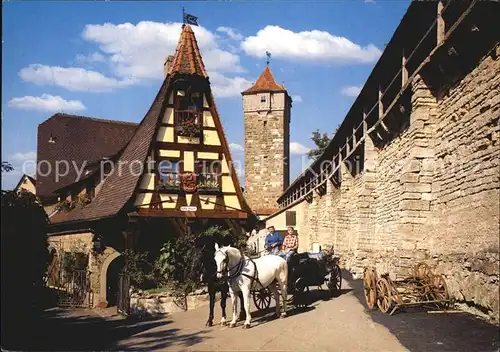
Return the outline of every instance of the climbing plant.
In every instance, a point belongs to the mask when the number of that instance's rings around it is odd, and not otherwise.
[[[209,246],[216,242],[222,245],[227,245],[229,244],[242,250],[246,249],[246,237],[243,233],[241,236],[235,236],[227,229],[217,226],[211,226],[202,230],[193,231],[189,234],[184,235],[165,243],[160,252],[160,254],[153,265],[152,278],[158,286],[167,286],[186,294],[200,286],[200,276],[202,264],[202,257],[204,246],[210,243]],[[211,246],[208,250],[212,250]]]

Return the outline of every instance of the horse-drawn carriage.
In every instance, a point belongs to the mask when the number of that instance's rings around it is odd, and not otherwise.
[[[318,253],[298,253],[291,256],[288,265],[288,282],[287,293],[293,295],[293,302],[296,307],[302,307],[307,306],[309,290],[309,286],[318,286],[321,290],[323,284],[326,284],[328,290],[331,295],[336,295],[340,293],[342,280],[341,271],[338,262],[338,258],[334,256],[333,251],[323,251]],[[272,294],[268,288],[252,291],[253,299],[254,303],[258,310],[266,310],[270,306]]]

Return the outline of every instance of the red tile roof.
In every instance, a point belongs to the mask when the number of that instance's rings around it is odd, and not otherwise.
[[[264,70],[253,86],[241,93],[243,94],[247,94],[261,92],[285,92],[285,87],[276,83],[270,68],[267,65]]]
[[[120,211],[133,195],[141,175],[140,169],[145,163],[160,114],[166,102],[167,88],[171,76],[167,76],[152,105],[122,153],[116,165],[122,165],[122,168],[115,167],[115,171],[111,173],[108,177],[104,179],[102,187],[90,204],[82,208],[77,208],[60,216],[51,218],[51,223],[84,220],[88,220],[116,215]],[[140,166],[138,162],[143,162]]]
[[[183,25],[181,35],[179,39],[178,44],[173,60],[169,65],[168,74],[180,73],[201,75],[206,78],[208,77],[201,56],[194,33],[189,25]]]
[[[58,113],[38,126],[37,161],[40,165],[37,171],[37,194],[40,198],[57,196],[53,193],[56,189],[65,187],[75,182],[79,177],[72,162],[79,168],[85,165],[82,177],[86,174],[86,169],[93,173],[99,165],[99,161],[104,157],[109,157],[117,154],[128,142],[137,128],[137,124],[128,122],[92,118]],[[66,175],[59,175],[57,180],[55,170],[57,161],[67,161],[70,166]],[[60,170],[64,171],[64,166],[60,162]]]

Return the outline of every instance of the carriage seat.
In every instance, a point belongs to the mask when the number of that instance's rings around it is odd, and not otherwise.
[[[297,259],[297,262],[302,263],[306,262],[310,260],[321,261],[325,259],[325,253],[322,252],[318,253],[302,252],[304,253],[298,253],[295,255]]]
[[[324,260],[326,256],[324,252],[314,253],[308,252],[306,253],[308,257],[308,258],[317,260],[318,261],[322,261]]]

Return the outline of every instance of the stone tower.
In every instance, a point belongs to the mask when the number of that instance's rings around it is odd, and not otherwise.
[[[270,69],[268,64],[254,85],[242,93],[243,97],[245,140],[244,150],[245,154],[245,197],[250,207],[257,212],[265,213],[278,207],[276,200],[289,185],[289,130],[292,101],[284,86],[277,84]]]

